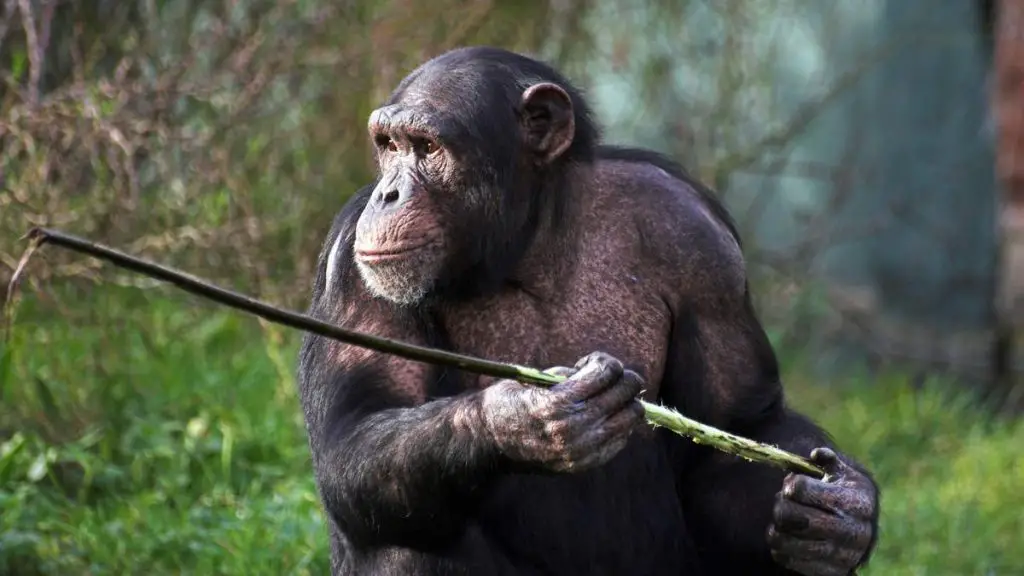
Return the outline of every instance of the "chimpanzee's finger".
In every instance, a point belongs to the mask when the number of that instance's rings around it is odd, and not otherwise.
[[[626,444],[628,439],[624,436],[620,435],[596,445],[596,447],[580,457],[579,463],[576,468],[581,470],[591,468],[605,464],[619,454]]]
[[[629,424],[630,418],[628,411],[623,411],[610,418],[597,423],[574,442],[570,451],[571,459],[575,460],[575,469],[584,469],[605,463],[619,453],[625,446],[628,440],[630,428]]]
[[[810,457],[811,462],[822,468],[826,472],[825,481],[832,482],[842,478],[851,473],[857,474],[857,471],[851,467],[839,457],[835,451],[828,447],[819,447],[812,450]]]
[[[870,493],[860,487],[820,480],[801,474],[789,473],[783,481],[782,493],[785,498],[832,513],[843,516],[850,515],[860,518],[871,518],[874,506]]]
[[[635,391],[632,397],[637,397],[641,395],[641,393],[646,385],[646,382],[643,377],[636,371],[629,369],[624,369],[622,380]]]
[[[773,528],[779,534],[814,540],[831,542],[840,545],[858,549],[867,545],[871,538],[871,525],[867,522],[851,517],[839,516],[783,498],[777,498],[773,510]]]
[[[618,382],[588,400],[599,412],[607,414],[616,412],[637,397],[643,385],[643,380],[638,374],[626,369]]]
[[[598,425],[609,437],[616,436],[627,437],[634,431],[638,425],[642,423],[645,415],[642,405],[637,401],[630,399],[628,404],[624,405],[621,410],[611,415]]]
[[[563,395],[573,402],[580,402],[600,393],[619,380],[623,376],[624,367],[618,359],[603,353],[592,353],[576,364],[577,371],[564,382],[551,388],[552,392]]]
[[[820,561],[834,565],[849,566],[854,566],[862,554],[859,548],[841,545],[831,541],[799,538],[778,531],[776,525],[770,525],[766,535],[766,539],[773,553],[792,561]]]

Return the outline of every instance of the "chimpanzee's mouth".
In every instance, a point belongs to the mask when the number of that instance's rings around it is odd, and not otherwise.
[[[414,244],[409,244],[389,247],[382,249],[355,249],[355,257],[360,261],[364,263],[377,263],[403,259],[432,245],[431,241]]]

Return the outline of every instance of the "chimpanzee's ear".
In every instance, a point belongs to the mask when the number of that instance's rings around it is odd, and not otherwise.
[[[554,83],[538,83],[525,90],[521,99],[520,120],[526,147],[536,154],[540,162],[549,163],[555,160],[569,148],[573,141],[575,127],[573,106],[570,98],[564,89]]]

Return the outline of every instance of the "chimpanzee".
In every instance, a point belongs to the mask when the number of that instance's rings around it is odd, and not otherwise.
[[[868,472],[835,450],[823,430],[785,405],[775,354],[752,308],[739,238],[729,216],[713,196],[672,162],[652,152],[604,145],[582,94],[548,64],[500,49],[473,46],[444,53],[415,69],[368,119],[379,175],[338,213],[321,253],[310,313],[322,319],[374,334],[493,359],[550,368],[569,379],[549,388],[487,378],[308,336],[300,352],[299,384],[318,487],[329,525],[333,574],[625,575],[847,574],[866,561],[875,546],[879,492]],[[824,481],[728,456],[644,423],[640,397],[676,408],[699,421],[809,456],[829,472]]]

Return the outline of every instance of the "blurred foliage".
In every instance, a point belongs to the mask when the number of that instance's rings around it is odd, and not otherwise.
[[[20,307],[19,327],[0,361],[0,388],[5,422],[19,430],[0,443],[0,574],[137,574],[158,573],[246,574],[324,574],[328,568],[327,540],[312,475],[291,368],[298,340],[294,332],[280,332],[232,312],[201,310],[183,313],[188,297],[169,292],[139,313],[138,289],[110,288],[92,294],[68,292],[64,298],[87,300],[98,316],[72,325],[54,318],[34,299]],[[785,353],[788,391],[796,406],[827,425],[842,448],[871,466],[884,490],[882,532],[877,558],[863,575],[921,575],[1016,574],[1024,564],[1018,536],[1024,532],[1024,466],[1018,451],[1024,440],[1024,422],[996,421],[942,381],[921,381],[895,373],[879,378],[856,374],[827,386],[806,379],[802,358]]]
[[[365,128],[367,114],[411,68],[434,54],[461,44],[491,44],[548,55],[586,83],[585,56],[601,50],[620,63],[635,57],[631,34],[596,27],[598,39],[583,27],[588,18],[610,18],[582,0],[504,2],[264,0],[0,0],[0,295],[24,245],[16,240],[31,224],[60,227],[288,306],[304,308],[317,251],[332,216],[349,195],[372,178]],[[48,248],[33,259],[13,330],[0,353],[0,574],[202,573],[319,574],[327,572],[328,550],[293,379],[298,334],[225,311],[74,254]],[[828,425],[842,445],[877,471],[885,492],[882,546],[869,574],[1007,574],[1024,564],[1013,538],[1024,531],[1024,471],[1015,450],[1024,440],[1024,425],[996,421],[934,382],[919,390],[915,379],[891,376],[870,387],[867,376],[822,387],[801,379],[806,363],[793,359],[790,392],[797,404]],[[796,348],[823,313],[821,292],[779,274],[761,279],[761,308],[781,349]],[[683,141],[675,156],[707,158],[701,173],[721,181],[721,142],[745,142],[749,134],[702,109],[723,132]],[[721,78],[722,105],[733,111],[751,106],[740,88],[765,89],[755,72],[732,69]],[[636,90],[639,99],[655,100],[667,62],[652,57]],[[725,40],[742,38],[749,0],[730,0],[713,6],[740,17]],[[658,0],[658,9],[685,10],[698,0]],[[621,24],[630,20],[630,2],[609,2]],[[751,51],[750,45],[726,43],[725,49]]]
[[[253,321],[229,314],[182,314],[174,298],[143,311],[138,290],[114,287],[89,297],[93,309],[117,316],[119,330],[104,320],[93,320],[102,327],[65,324],[31,303],[23,308],[20,326],[5,351],[0,382],[7,432],[0,450],[0,574],[176,573],[180,570],[202,573],[326,573],[328,555],[291,368],[294,338],[285,343],[274,329],[254,340]]]
[[[307,282],[329,219],[349,195],[372,179],[365,125],[369,112],[409,70],[430,56],[464,43],[490,43],[530,51],[568,14],[581,15],[585,7],[571,0],[554,9],[545,2],[357,2],[226,0],[60,2],[34,0],[27,19],[14,1],[5,3],[0,49],[0,118],[2,263],[13,269],[19,245],[11,242],[30,225],[59,226],[219,280],[244,283],[249,291],[293,305],[303,304]],[[70,255],[49,253],[46,266],[33,266],[32,277],[37,281],[56,275],[135,283],[139,280],[101,274],[97,264]]]

